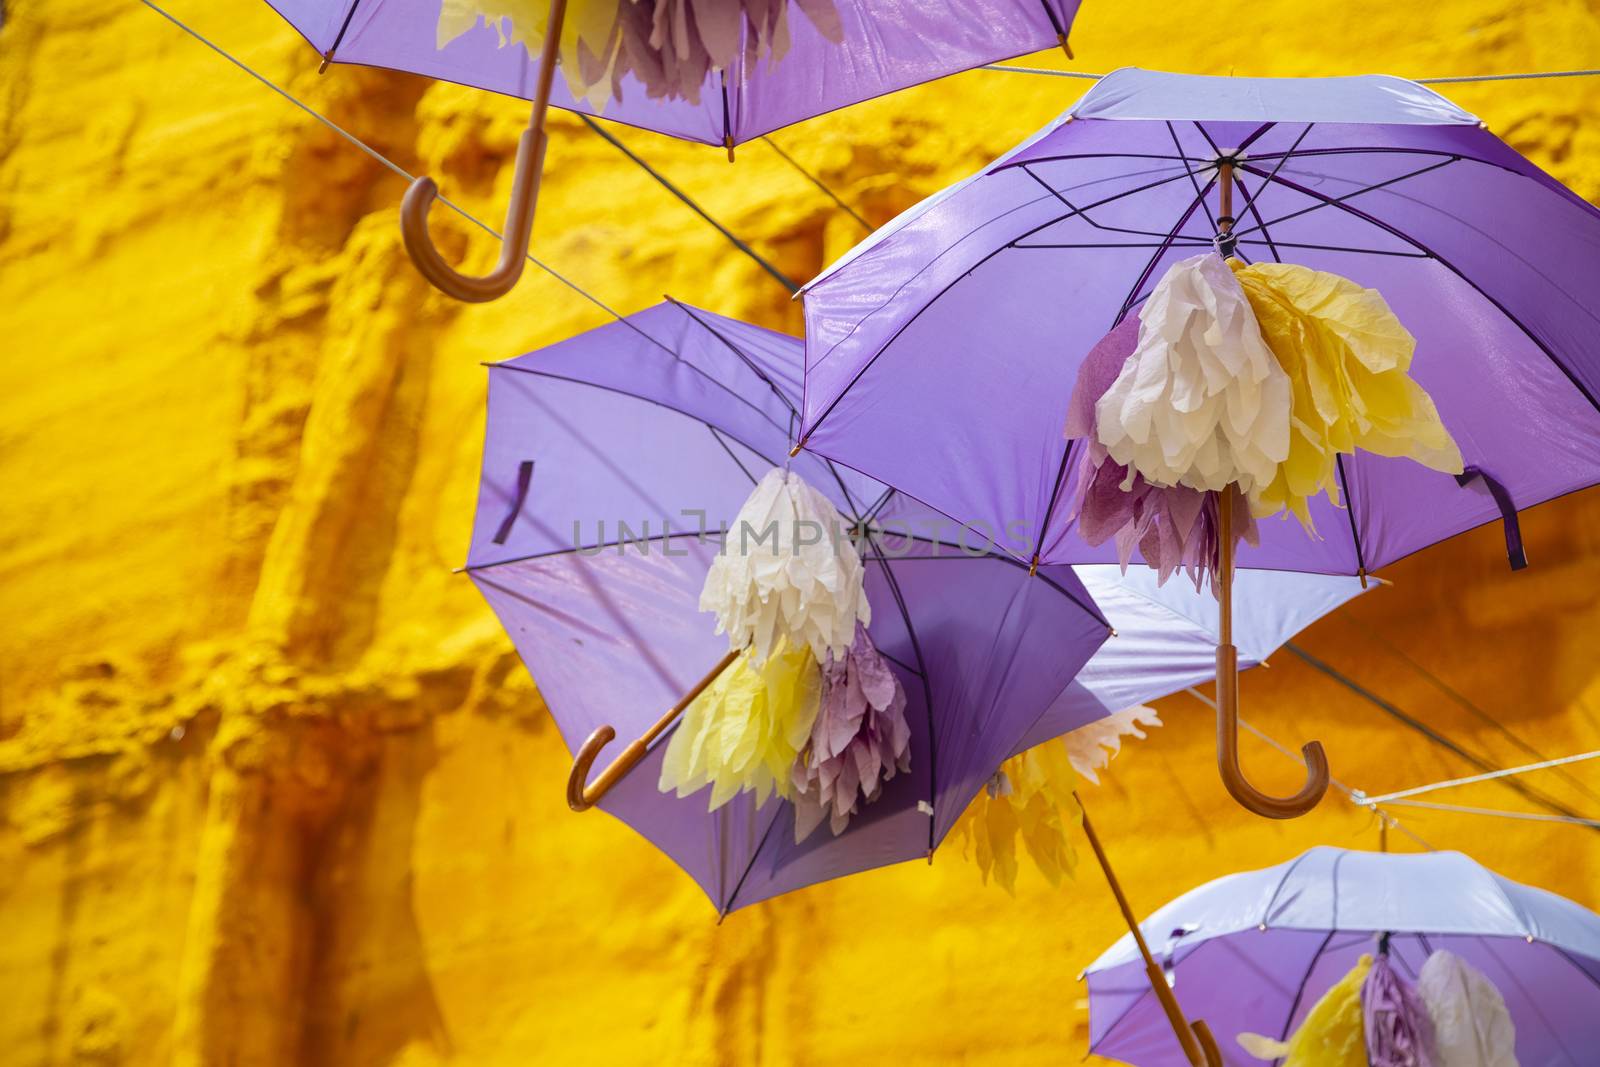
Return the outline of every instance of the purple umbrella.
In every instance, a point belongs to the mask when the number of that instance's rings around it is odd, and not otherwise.
[[[1459,478],[1371,454],[1341,456],[1337,470],[1345,508],[1319,498],[1310,504],[1320,539],[1282,522],[1262,523],[1259,546],[1239,549],[1241,566],[1359,576],[1486,521],[1503,520],[1513,567],[1524,563],[1515,510],[1600,482],[1600,318],[1582,295],[1600,290],[1600,213],[1490,134],[1478,120],[1424,87],[1386,76],[1281,80],[1204,77],[1121,70],[1101,80],[1067,115],[984,172],[904,214],[809,285],[803,448],[872,475],[961,520],[1020,525],[1027,543],[1005,547],[1039,565],[1113,560],[1115,547],[1090,548],[1079,538],[1068,502],[1078,498],[1076,454],[1061,432],[1080,364],[1104,334],[1134,312],[1171,265],[1212,248],[1220,228],[1212,189],[1231,177],[1241,197],[1232,237],[1242,258],[1290,261],[1341,275],[1380,292],[1417,341],[1410,375],[1428,391],[1466,459]],[[1319,771],[1297,797],[1284,801],[1257,793],[1241,777],[1234,748],[1236,705],[1226,690],[1219,706],[1219,756],[1230,791],[1254,811],[1284,817],[1310,808],[1326,786],[1320,745],[1306,754]]]
[[[900,494],[812,455],[798,457],[792,469],[867,532],[859,539],[874,614],[869,633],[906,690],[911,763],[835,837],[825,826],[796,844],[792,804],[774,799],[759,808],[748,793],[709,813],[705,791],[681,798],[658,791],[662,757],[675,722],[657,731],[659,717],[722,665],[729,643],[697,605],[721,523],[732,519],[758,479],[785,456],[797,425],[802,349],[796,340],[670,302],[540,351],[491,367],[483,474],[468,570],[531,670],[567,744],[580,757],[568,794],[581,809],[590,797],[660,847],[695,879],[722,913],[825,879],[930,854],[1004,759],[1012,754],[1110,632],[1107,624],[1070,566],[1029,567],[970,538],[963,549],[950,523]],[[638,765],[584,788],[598,733],[613,726],[629,741],[640,737]]]
[[[418,178],[406,198],[402,219],[407,247],[422,272],[443,291],[462,300],[491,301],[510,289],[521,272],[528,247],[545,147],[544,112],[548,105],[594,114],[681,138],[729,148],[797,121],[949,74],[1066,42],[1080,0],[944,0],[886,4],[869,0],[718,0],[714,6],[679,0],[618,0],[575,3],[569,20],[565,1],[516,0],[269,0],[329,62],[393,68],[530,99],[535,107],[522,139],[500,262],[483,278],[465,277],[443,261],[427,233],[427,212],[438,190],[430,178]],[[598,84],[594,94],[575,89],[573,78]],[[540,36],[544,44],[537,59],[528,50]],[[565,65],[567,78],[554,78],[557,65]],[[574,32],[587,35],[581,47],[573,43]]]
[[[1229,1067],[1261,1067],[1236,1041],[1241,1032],[1283,1039],[1295,1031],[1321,996],[1365,954],[1375,954],[1386,944],[1394,972],[1412,985],[1424,974],[1424,964],[1439,950],[1450,953],[1497,988],[1515,1028],[1515,1056],[1522,1067],[1582,1067],[1593,1062],[1600,1039],[1600,917],[1570,900],[1508,880],[1455,852],[1395,855],[1319,847],[1277,867],[1227,876],[1191,891],[1155,912],[1140,925],[1189,1011],[1205,1017]],[[1177,1067],[1187,1062],[1167,1028],[1167,1020],[1152,994],[1132,934],[1126,935],[1088,968],[1091,1052],[1142,1067]]]

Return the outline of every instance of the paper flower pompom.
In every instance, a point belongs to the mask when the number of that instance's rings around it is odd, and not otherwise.
[[[1263,338],[1239,282],[1219,256],[1209,253],[1174,263],[1142,306],[1137,346],[1096,406],[1095,439],[1129,472],[1123,487],[1130,487],[1135,473],[1153,485],[1216,491],[1236,484],[1247,494],[1270,482],[1288,453],[1290,418],[1290,382]]]
[[[832,657],[823,665],[822,699],[808,745],[793,765],[796,842],[805,840],[826,817],[835,836],[842,832],[861,805],[877,800],[884,782],[911,768],[910,729],[906,719],[906,695],[897,676],[872,643],[865,627],[858,624],[854,643],[844,656]]]
[[[739,656],[686,709],[666,748],[658,788],[684,797],[711,785],[710,810],[715,810],[743,791],[755,792],[759,806],[774,793],[789,796],[791,767],[813,728],[820,704],[822,678],[815,658],[806,646],[793,647],[781,640],[760,664],[749,654]]]
[[[825,497],[793,473],[776,468],[763,477],[726,532],[723,548],[710,567],[699,601],[700,610],[715,612],[718,632],[727,632],[732,649],[748,649],[758,665],[781,640],[808,647],[819,662],[846,653],[854,641],[857,623],[871,624],[861,559],[848,537],[845,520]]]

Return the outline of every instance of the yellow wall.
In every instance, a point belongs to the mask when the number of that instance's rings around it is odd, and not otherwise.
[[[735,914],[722,927],[689,879],[604,815],[572,816],[560,801],[566,757],[498,626],[461,576],[478,458],[485,359],[501,359],[604,321],[605,315],[537,271],[500,304],[466,309],[431,295],[406,265],[393,222],[401,183],[269,91],[130,0],[7,0],[0,36],[0,898],[0,1059],[9,1064],[785,1064],[1078,1062],[1086,1033],[1079,970],[1119,933],[1110,900],[1092,867],[1059,892],[1026,871],[1016,900],[983,886],[960,855],[852,878]],[[1511,576],[1492,528],[1392,568],[1396,583],[1314,629],[1306,643],[1427,720],[1506,764],[1526,758],[1372,637],[1378,634],[1553,754],[1599,747],[1600,501],[1590,493],[1526,515],[1532,570]],[[1384,72],[1420,75],[1596,66],[1600,5],[1589,1],[1088,3],[1073,39],[1084,71],[1129,64],[1242,75]],[[768,278],[604,143],[566,118],[556,124],[536,251],[624,312],[673,296],[791,330],[799,311]],[[1341,799],[1287,826],[1253,819],[1225,800],[1211,767],[1207,710],[1182,697],[1162,705],[1169,724],[1087,797],[1138,905],[1149,908],[1204,878],[1284,859],[1314,842],[1375,847],[1371,820]],[[318,79],[313,54],[258,0],[170,0],[176,13],[490,219],[502,203],[522,105],[381,72],[338,69]],[[778,140],[877,222],[988,159],[1068,105],[1081,83],[977,71],[785,131]],[[858,237],[852,223],[759,143],[730,168],[719,153],[633,132],[627,139],[792,275],[805,278]],[[1285,741],[1323,737],[1342,781],[1376,792],[1468,770],[1286,656],[1245,681],[1246,713]],[[1600,79],[1463,87],[1450,95],[1583,195],[1600,200]],[[1464,848],[1507,873],[1600,906],[1600,842],[1589,830],[1416,813],[1405,823],[1434,846]],[[1291,782],[1290,762],[1251,741],[1245,758],[1269,785]],[[1505,790],[1483,785],[1456,800],[1525,808]],[[1547,774],[1549,790],[1595,814],[1600,803]]]

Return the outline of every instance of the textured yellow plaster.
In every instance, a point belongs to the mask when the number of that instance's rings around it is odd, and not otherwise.
[[[466,550],[482,422],[483,360],[501,359],[607,321],[605,313],[537,270],[500,304],[461,308],[431,294],[406,266],[393,223],[401,181],[132,0],[6,0],[0,38],[0,896],[0,1059],[12,1064],[377,1065],[1032,1063],[1078,1062],[1087,1031],[1079,972],[1120,930],[1093,866],[1054,892],[1026,868],[1015,900],[985,887],[960,854],[864,875],[738,912],[721,925],[690,881],[622,825],[563,807],[566,756],[510,646],[466,580],[449,572]],[[1600,500],[1583,493],[1524,516],[1532,570],[1510,575],[1495,527],[1391,567],[1395,583],[1312,629],[1305,645],[1439,729],[1506,765],[1528,755],[1428,681],[1397,649],[1550,754],[1600,748]],[[1600,7],[1592,2],[1088,2],[1073,37],[1080,70],[1130,65],[1238,75],[1447,74],[1597,66]],[[535,252],[621,312],[674,297],[796,331],[800,311],[783,290],[601,140],[567,117],[556,121]],[[1256,820],[1227,801],[1211,768],[1209,712],[1182,695],[1163,704],[1167,727],[1125,753],[1085,799],[1139,908],[1233,869],[1279,862],[1315,842],[1376,847],[1372,819],[1340,798],[1289,825]],[[319,79],[313,53],[258,0],[170,0],[176,13],[492,222],[498,220],[525,105],[385,72],[337,68]],[[976,71],[780,132],[776,139],[875,223],[980,165],[1070,104],[1083,83]],[[720,152],[624,130],[623,137],[793,277],[805,279],[860,237],[859,227],[759,142],[729,167]],[[1287,743],[1320,736],[1342,781],[1377,792],[1471,769],[1285,655],[1244,681],[1245,715]],[[1583,196],[1600,199],[1600,79],[1454,87],[1448,93]],[[1465,849],[1508,874],[1600,906],[1600,841],[1588,830],[1417,812],[1404,824],[1433,846]],[[1288,788],[1296,767],[1250,739],[1244,757],[1265,787]],[[441,218],[438,231],[481,268],[494,254],[482,237]],[[1594,815],[1600,799],[1549,773],[1534,783]],[[1450,799],[1527,810],[1523,797],[1483,784]]]

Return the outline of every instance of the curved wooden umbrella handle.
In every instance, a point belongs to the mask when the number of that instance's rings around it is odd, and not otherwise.
[[[436,288],[455,299],[475,303],[490,302],[508,293],[523,273],[531,241],[531,229],[539,190],[546,139],[540,118],[537,114],[520,139],[512,194],[505,225],[499,262],[488,275],[472,276],[461,273],[447,263],[435,247],[428,224],[428,213],[439,191],[432,177],[418,177],[406,191],[401,208],[401,228],[406,250],[419,271]]]
[[[1292,819],[1306,814],[1321,801],[1330,783],[1329,764],[1322,745],[1317,741],[1308,742],[1301,749],[1307,768],[1306,780],[1301,789],[1289,797],[1274,797],[1263,793],[1246,780],[1240,765],[1238,743],[1237,654],[1233,645],[1222,645],[1217,648],[1217,755],[1220,774],[1226,790],[1243,807],[1261,816],[1277,819]]]
[[[1233,563],[1232,508],[1234,494],[1231,488],[1219,494],[1220,565],[1219,570],[1219,642],[1216,653],[1217,717],[1217,756],[1220,775],[1229,794],[1246,809],[1267,818],[1290,819],[1305,815],[1321,801],[1330,783],[1329,765],[1321,743],[1313,740],[1302,747],[1302,754],[1307,767],[1306,781],[1299,791],[1288,797],[1274,797],[1261,792],[1247,781],[1241,769],[1238,748],[1238,684],[1237,651],[1232,642],[1232,597]]]
[[[1195,1020],[1190,1026],[1196,1038],[1205,1061],[1206,1067],[1226,1067],[1216,1041],[1207,1024],[1204,1020]]]
[[[583,812],[594,806],[628,773],[644,759],[650,746],[703,691],[741,654],[739,650],[730,650],[716,665],[647,731],[639,738],[628,745],[618,757],[602,771],[592,784],[588,782],[589,773],[601,750],[616,737],[615,729],[608,725],[599,726],[585,741],[576,754],[566,787],[567,804],[574,812]]]
[[[552,0],[529,124],[519,142],[512,193],[505,224],[499,261],[489,275],[467,276],[449,265],[438,252],[428,226],[428,213],[439,192],[436,182],[426,176],[415,179],[402,199],[401,228],[406,250],[421,274],[440,291],[461,301],[478,303],[492,301],[508,293],[523,273],[529,249],[547,143],[545,117],[557,62],[567,0]]]

